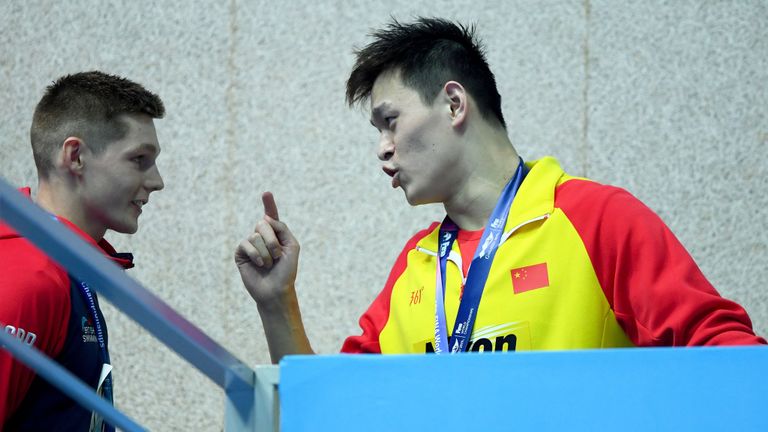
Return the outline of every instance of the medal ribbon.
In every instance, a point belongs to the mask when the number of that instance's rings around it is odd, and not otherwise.
[[[521,158],[518,167],[514,175],[506,185],[486,225],[469,269],[450,341],[448,340],[444,298],[445,292],[445,279],[447,260],[454,242],[458,235],[459,228],[447,215],[439,230],[439,247],[436,274],[435,352],[436,353],[452,353],[463,352],[467,350],[478,308],[494,256],[499,246],[510,208],[527,171]]]

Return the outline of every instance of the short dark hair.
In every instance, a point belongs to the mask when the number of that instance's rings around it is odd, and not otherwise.
[[[143,113],[155,118],[162,118],[166,112],[163,103],[157,95],[148,91],[141,85],[124,78],[97,71],[90,71],[63,76],[48,86],[42,98],[36,106],[30,131],[34,159],[40,176],[47,177],[53,168],[52,156],[66,137],[76,136],[86,140],[92,150],[98,152],[103,150],[107,143],[122,138],[127,132],[127,126],[116,117],[122,114],[132,114]]]
[[[482,115],[486,118],[496,118],[505,129],[506,125],[501,109],[501,97],[498,92],[494,76],[487,62],[481,41],[475,35],[475,25],[466,26],[443,19],[419,17],[414,23],[403,24],[394,19],[384,28],[370,34],[375,40],[356,52],[356,62],[347,82],[346,99],[350,106],[369,98],[375,81],[384,72],[399,70],[403,83],[418,92],[423,102],[431,103],[446,81],[454,80],[461,83],[474,98]]]

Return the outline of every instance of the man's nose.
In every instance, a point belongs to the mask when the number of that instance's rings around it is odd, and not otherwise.
[[[387,161],[391,159],[394,153],[395,149],[394,142],[390,133],[385,132],[381,134],[377,154],[378,158],[382,161]]]
[[[148,176],[147,180],[145,184],[147,188],[151,191],[156,191],[164,189],[164,183],[161,175],[156,164],[152,169]]]

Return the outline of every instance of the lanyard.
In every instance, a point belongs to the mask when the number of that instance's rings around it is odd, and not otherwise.
[[[95,330],[103,364],[110,364],[110,359],[104,335],[104,330],[100,321],[95,297],[91,290],[85,282],[78,281],[78,285],[80,289],[83,298],[87,304],[94,321]],[[104,379],[102,386],[102,397],[110,403],[113,403],[112,377],[110,372]],[[101,423],[102,432],[112,432],[115,430],[113,426],[106,422]]]
[[[458,235],[459,228],[447,215],[439,230],[439,247],[436,274],[435,353],[454,353],[466,351],[468,347],[483,290],[496,252],[499,246],[509,211],[515,196],[527,172],[521,158],[515,174],[505,187],[487,223],[469,268],[467,278],[451,338],[450,345],[448,340],[444,298],[447,259],[453,244]]]
[[[97,339],[100,349],[101,357],[104,364],[110,364],[110,359],[104,335],[104,331],[99,316],[94,295],[86,283],[78,281],[78,285],[80,289],[83,298],[87,304],[93,318]],[[112,391],[111,372],[105,379],[103,384],[104,394],[104,398],[111,402],[112,402]]]

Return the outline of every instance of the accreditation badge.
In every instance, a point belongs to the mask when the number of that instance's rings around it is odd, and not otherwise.
[[[111,391],[105,393],[105,388],[104,384],[107,378],[110,374],[113,368],[110,364],[105,363],[102,368],[99,379],[96,391],[99,396],[111,403],[113,402]],[[101,415],[95,412],[92,412],[91,423],[90,422],[89,432],[103,432],[107,431],[109,426]]]

